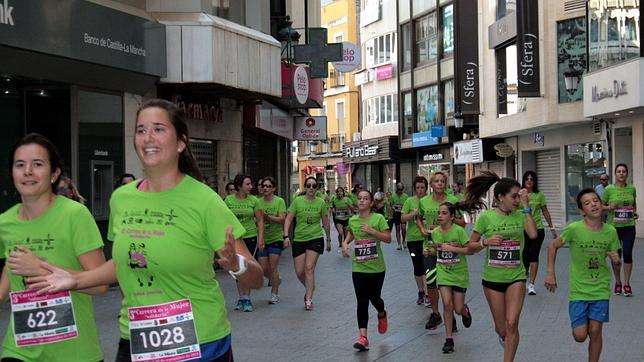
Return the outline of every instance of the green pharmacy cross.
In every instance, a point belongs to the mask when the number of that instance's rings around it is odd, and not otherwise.
[[[323,28],[308,28],[308,43],[304,45],[294,45],[294,63],[308,63],[310,66],[310,78],[326,78],[328,75],[328,62],[342,61],[343,57],[343,48],[342,43],[327,43],[327,29]]]

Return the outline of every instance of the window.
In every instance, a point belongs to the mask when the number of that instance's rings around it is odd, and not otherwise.
[[[413,0],[412,5],[413,12],[415,16],[433,8],[434,8],[436,4],[436,0]]]
[[[444,112],[444,119],[453,117],[454,109],[454,80],[450,80],[443,83],[444,95],[444,102],[443,106]]]
[[[496,16],[497,20],[502,18],[508,14],[508,13],[515,12],[516,10],[516,0],[497,0],[497,9]]]
[[[402,71],[410,70],[412,62],[411,45],[411,27],[410,23],[406,23],[401,26],[402,42],[401,49],[402,47]]]
[[[517,48],[515,43],[507,47],[497,50],[497,65],[498,87],[497,91],[498,103],[498,116],[501,117],[527,111],[527,102],[525,98],[518,98],[518,91],[517,58]],[[502,103],[506,105],[501,107]]]
[[[433,13],[416,20],[415,25],[416,34],[415,42],[416,66],[425,64],[437,57],[437,43],[436,14]]]
[[[395,33],[389,33],[369,40],[365,44],[365,62],[367,67],[372,67],[391,62],[396,56],[394,50],[396,46],[395,41]]]
[[[411,92],[407,92],[402,94],[403,111],[403,126],[402,133],[404,139],[410,139],[413,133],[414,133],[413,120],[412,100],[412,96]]]
[[[565,103],[579,101],[583,100],[583,89],[582,76],[587,66],[586,53],[586,24],[585,17],[579,17],[562,21],[557,23],[558,73],[559,103]],[[565,79],[567,75],[577,76],[578,82],[576,89],[567,89]]]
[[[230,0],[212,0],[213,11],[213,15],[214,15],[221,18],[228,19],[229,19],[230,13]]]
[[[632,1],[616,2],[608,7],[602,2],[588,2],[588,26],[590,30],[589,41],[589,71],[609,66],[632,58],[640,56],[639,27],[639,13],[638,2]]]
[[[452,55],[454,50],[454,26],[453,5],[444,6],[441,11],[442,18],[443,46],[443,51],[442,56],[447,57]]]
[[[599,176],[607,171],[605,166],[607,162],[606,154],[604,151],[606,148],[603,142],[594,143],[566,145],[565,149],[566,187],[566,221],[571,222],[581,219],[575,200],[578,193],[585,188],[592,188],[599,184]]]
[[[383,124],[397,122],[398,118],[397,113],[398,112],[396,94],[390,94],[371,98],[364,101],[365,112],[363,126],[371,126],[379,124]]]
[[[345,102],[343,101],[336,101],[336,117],[338,124],[338,129],[340,134],[344,134],[345,132]]]
[[[418,132],[430,131],[432,126],[436,125],[438,120],[437,118],[438,112],[438,89],[437,85],[431,86],[419,89],[416,92],[417,125]]]

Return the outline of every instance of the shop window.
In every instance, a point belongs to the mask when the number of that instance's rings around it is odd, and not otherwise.
[[[444,112],[444,119],[452,118],[454,113],[454,80],[450,80],[443,83],[444,97],[443,102],[444,102],[443,106]]]
[[[449,4],[451,5],[446,6],[441,9],[441,13],[442,19],[441,21],[442,25],[443,46],[442,55],[443,58],[448,57],[453,55],[454,47],[454,24],[453,5]]]
[[[516,0],[497,0],[497,7],[496,16],[497,20],[502,18],[508,14],[516,11]]]
[[[631,1],[608,2],[592,1],[588,3],[588,27],[590,31],[589,38],[589,70],[593,71],[600,68],[607,67],[626,60],[640,56],[639,21],[639,2]]]
[[[415,52],[416,60],[415,65],[417,66],[429,63],[432,60],[436,59],[437,55],[437,33],[436,14],[432,13],[420,18],[415,21]]]
[[[401,49],[402,47],[402,71],[406,71],[411,69],[412,60],[411,39],[411,27],[410,23],[406,23],[401,26],[402,42]]]
[[[557,23],[558,75],[559,103],[565,103],[579,101],[583,100],[583,89],[582,76],[587,66],[586,53],[586,22],[585,17],[580,17],[563,21]],[[571,76],[578,80],[576,85],[566,85],[566,77],[570,78]]]
[[[417,127],[418,132],[430,131],[433,126],[438,124],[438,86],[436,85],[431,86],[419,89],[416,92]]]
[[[527,111],[527,102],[525,98],[518,97],[517,53],[517,48],[515,43],[505,48],[497,49],[497,94],[498,116],[502,117]]]
[[[411,92],[407,92],[402,94],[403,111],[403,122],[402,133],[404,139],[410,139],[414,131],[413,121],[412,96]]]
[[[566,145],[566,158],[565,162],[566,178],[566,221],[571,222],[581,219],[576,202],[576,196],[583,188],[592,188],[599,184],[599,176],[607,171],[607,160],[606,148],[604,142],[590,143]]]

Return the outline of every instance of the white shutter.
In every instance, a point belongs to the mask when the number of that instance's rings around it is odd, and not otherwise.
[[[502,161],[498,161],[496,162],[488,162],[488,170],[495,173],[496,174],[500,177],[504,177],[504,162]]]
[[[553,222],[556,227],[560,227],[564,225],[563,218],[563,212],[561,202],[561,197],[562,193],[561,186],[561,176],[560,153],[559,149],[540,151],[536,153],[536,172],[538,176],[539,190],[544,193],[546,200],[547,206]]]

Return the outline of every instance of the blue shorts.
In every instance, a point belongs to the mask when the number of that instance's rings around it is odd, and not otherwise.
[[[609,322],[609,300],[599,300],[595,301],[569,301],[569,315],[570,315],[572,330],[582,325],[587,324],[589,320],[605,323]]]
[[[270,254],[281,256],[283,249],[283,241],[278,241],[278,242],[266,245],[265,246],[264,250],[260,250],[258,249],[256,254],[257,258],[264,257],[269,257]]]

